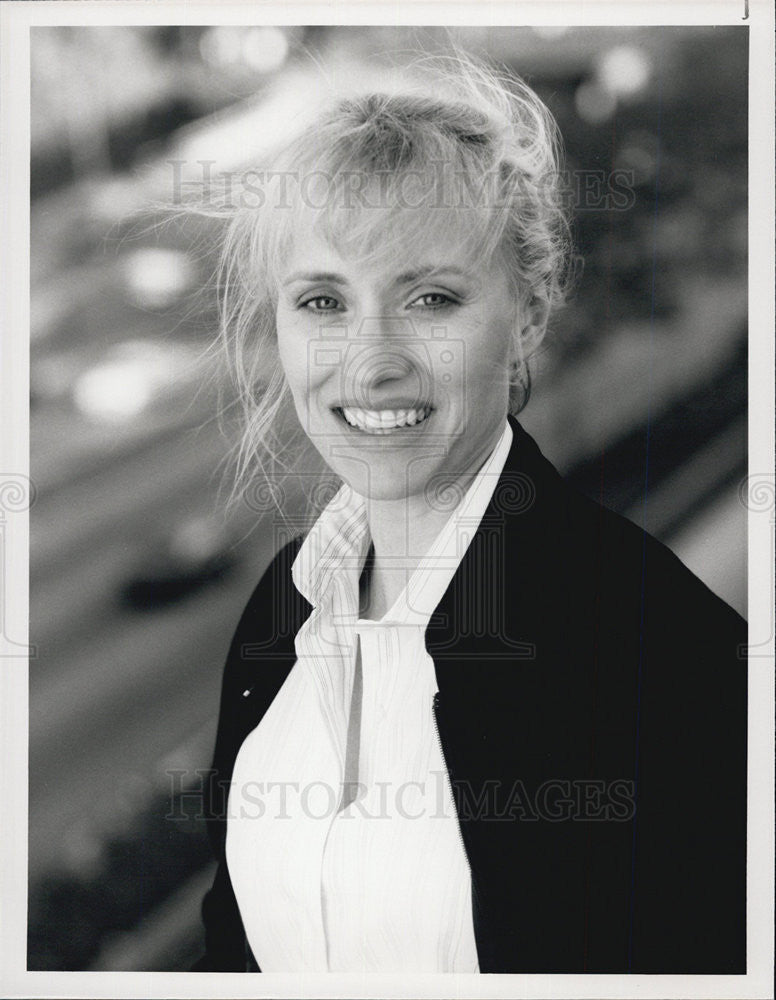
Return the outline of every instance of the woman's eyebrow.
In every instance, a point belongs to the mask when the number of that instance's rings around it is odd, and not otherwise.
[[[442,265],[427,265],[403,272],[395,279],[395,284],[410,284],[417,281],[426,279],[434,275],[443,274],[450,274],[465,277],[468,273],[458,266],[441,264]]]
[[[458,266],[441,264],[442,265],[425,265],[402,272],[394,280],[395,285],[405,285],[432,277],[433,275],[448,274],[466,277],[468,272]],[[294,271],[283,278],[281,284],[286,285],[297,281],[324,282],[337,283],[341,285],[348,285],[348,279],[340,273],[319,271]]]
[[[303,280],[308,281],[318,281],[336,283],[343,285],[348,283],[346,278],[339,274],[331,272],[307,271],[297,271],[291,273],[281,280],[283,284],[289,284],[295,281]]]

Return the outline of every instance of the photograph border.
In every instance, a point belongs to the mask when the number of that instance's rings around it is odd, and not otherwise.
[[[0,397],[3,401],[0,437],[0,723],[2,800],[5,804],[3,850],[0,859],[0,988],[6,997],[529,997],[632,998],[705,997],[756,998],[773,996],[774,824],[774,596],[773,551],[776,534],[776,485],[774,468],[774,12],[770,0],[662,0],[650,3],[607,0],[581,2],[448,2],[425,0],[415,2],[267,3],[169,2],[136,0],[7,0],[0,5],[0,169],[4,262],[0,271],[3,342],[0,351]],[[29,508],[35,494],[29,467],[29,332],[30,27],[46,25],[247,24],[584,25],[747,25],[749,32],[749,387],[748,476],[742,485],[741,500],[748,508],[749,712],[747,971],[746,976],[434,974],[419,975],[261,974],[110,972],[27,972],[27,831],[28,645],[35,637],[29,634]]]

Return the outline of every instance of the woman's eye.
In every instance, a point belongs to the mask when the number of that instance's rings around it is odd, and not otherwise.
[[[411,307],[418,306],[422,308],[436,309],[452,303],[453,299],[441,292],[434,292],[432,293],[426,293],[420,296],[411,303]]]
[[[315,296],[300,303],[301,307],[317,312],[322,312],[335,311],[339,306],[338,300],[331,296],[319,295],[321,296]]]

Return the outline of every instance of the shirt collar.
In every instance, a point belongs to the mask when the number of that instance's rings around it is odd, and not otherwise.
[[[427,624],[457,569],[492,497],[512,445],[513,433],[507,420],[499,441],[477,474],[395,604],[379,623]],[[342,575],[347,576],[346,587],[358,605],[358,583],[371,542],[364,499],[345,483],[319,517],[300,548],[292,567],[292,579],[298,591],[314,606],[322,604],[334,579]],[[373,623],[361,621],[360,625],[367,627]]]
[[[292,567],[292,579],[298,591],[313,607],[321,604],[335,576],[344,570],[359,573],[356,577],[357,582],[371,542],[364,499],[347,484],[344,484],[322,512],[301,546]]]

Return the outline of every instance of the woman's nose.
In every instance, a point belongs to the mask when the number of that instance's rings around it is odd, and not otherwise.
[[[386,382],[404,379],[414,371],[414,367],[406,356],[398,352],[396,348],[387,347],[373,353],[366,364],[362,368],[361,374],[363,382],[376,387]]]
[[[393,380],[400,380],[412,374],[416,367],[414,355],[417,348],[418,337],[410,319],[404,317],[383,316],[366,318],[361,321],[355,340],[355,353],[360,359],[358,366],[360,379],[363,383],[374,386]]]
[[[367,396],[374,389],[395,383],[410,391],[417,392],[416,382],[422,382],[423,359],[419,355],[420,343],[419,338],[410,321],[402,317],[387,317],[363,320],[358,330],[356,337],[352,339],[348,362],[343,373],[345,379],[358,397]]]

